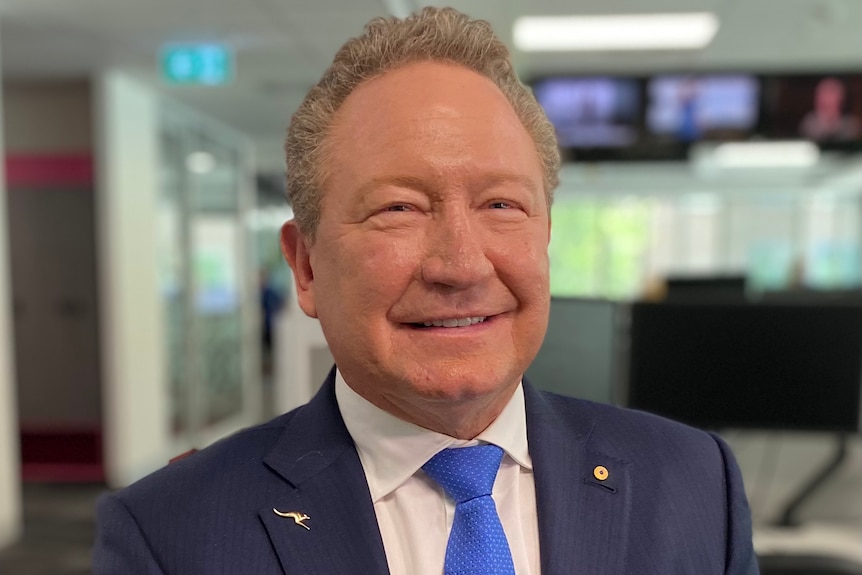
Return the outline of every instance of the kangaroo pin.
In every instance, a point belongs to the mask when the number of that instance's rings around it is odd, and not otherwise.
[[[303,522],[310,519],[310,517],[303,513],[293,511],[291,512],[281,512],[273,507],[273,512],[280,517],[293,519],[296,524],[301,526],[307,530],[311,529]]]

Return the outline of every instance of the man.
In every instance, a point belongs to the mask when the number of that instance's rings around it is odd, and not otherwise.
[[[293,118],[287,139],[288,191],[297,217],[283,228],[282,245],[294,273],[300,308],[320,321],[337,366],[312,402],[267,424],[240,433],[155,474],[100,503],[95,573],[200,574],[224,573],[417,574],[463,573],[574,574],[749,574],[757,571],[751,545],[750,518],[738,470],[728,449],[718,438],[653,416],[541,393],[521,378],[543,340],[549,314],[548,244],[550,232],[549,206],[560,163],[551,126],[512,70],[507,51],[487,25],[452,11],[427,8],[408,20],[374,20],[362,36],[347,43]]]
[[[857,140],[862,132],[862,127],[857,117],[845,113],[847,90],[840,79],[833,77],[826,77],[818,82],[814,91],[813,106],[812,110],[806,114],[800,123],[800,133],[806,138],[820,142],[845,142]]]

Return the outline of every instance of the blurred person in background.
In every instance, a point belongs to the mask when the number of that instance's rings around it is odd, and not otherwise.
[[[540,392],[522,377],[546,335],[550,301],[547,248],[550,236],[550,204],[560,162],[553,129],[528,90],[517,80],[507,50],[487,24],[449,9],[428,8],[406,19],[375,19],[360,36],[347,42],[292,119],[287,138],[288,190],[295,216],[282,230],[283,250],[293,270],[299,306],[320,322],[337,365],[312,402],[261,426],[241,432],[100,500],[94,564],[96,574],[314,573],[397,574],[756,574],[749,512],[739,471],[727,446],[718,437],[650,415]]]
[[[815,141],[849,141],[857,139],[862,135],[862,128],[858,118],[846,113],[847,90],[841,80],[833,77],[827,77],[818,82],[814,94],[814,102],[812,110],[804,117],[800,125],[800,131],[805,137]]]
[[[284,306],[284,297],[276,287],[269,269],[264,268],[260,271],[259,280],[259,287],[261,318],[261,339],[262,369],[265,383],[270,383],[273,371],[273,362],[272,357],[274,346],[274,326],[277,316]]]
[[[685,78],[680,83],[677,98],[680,115],[679,123],[677,129],[677,136],[680,141],[691,143],[700,139],[702,135],[702,131],[699,124],[698,113],[698,84],[696,80],[692,78]]]

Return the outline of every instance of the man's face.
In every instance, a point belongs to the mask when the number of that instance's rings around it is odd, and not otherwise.
[[[824,113],[829,113],[833,115],[840,115],[844,97],[844,88],[840,82],[832,78],[827,78],[818,84],[815,95],[817,109]]]
[[[321,218],[314,242],[309,245],[288,223],[284,232],[285,251],[298,254],[294,261],[300,305],[307,314],[318,317],[336,362],[350,386],[370,401],[406,419],[422,423],[424,412],[459,402],[507,400],[541,344],[546,330],[549,308],[548,246],[550,227],[542,170],[534,144],[504,96],[489,80],[460,66],[424,62],[407,65],[364,83],[350,95],[336,115],[329,143]]]

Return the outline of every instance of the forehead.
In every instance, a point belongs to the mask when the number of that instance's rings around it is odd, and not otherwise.
[[[480,167],[483,162],[505,164],[511,168],[530,173],[540,168],[534,143],[504,95],[491,80],[458,65],[429,61],[409,64],[385,73],[362,84],[348,97],[334,117],[329,142],[333,171],[344,171],[361,158],[363,170],[394,163],[406,170],[430,157],[453,167],[460,162],[470,162]]]

